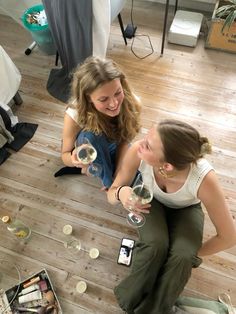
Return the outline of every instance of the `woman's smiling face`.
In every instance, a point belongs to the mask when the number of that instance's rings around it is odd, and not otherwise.
[[[124,94],[120,79],[114,79],[98,88],[90,94],[90,100],[96,109],[100,112],[108,116],[113,117],[117,116],[119,115],[121,106],[124,98]]]

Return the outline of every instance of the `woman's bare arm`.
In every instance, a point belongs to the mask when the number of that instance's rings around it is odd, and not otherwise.
[[[116,168],[114,176],[115,179],[117,172],[118,174],[119,169],[121,166],[122,161],[126,154],[129,148],[129,143],[127,142],[123,142],[119,144],[117,148],[116,157]]]
[[[118,203],[116,196],[117,187],[124,186],[120,191],[119,194],[121,200],[121,196],[125,193],[125,190],[130,191],[131,189],[129,186],[132,182],[135,176],[137,171],[140,164],[140,160],[137,155],[137,142],[136,142],[128,149],[125,155],[122,159],[120,166],[114,181],[112,185],[109,189],[107,193],[108,202],[112,204],[114,204]]]
[[[209,216],[216,229],[216,235],[204,242],[198,253],[200,257],[201,256],[210,255],[229,248],[236,245],[236,225],[231,213],[226,203],[223,191],[219,183],[216,175],[214,171],[210,171],[206,176],[201,184],[199,189],[198,196],[206,208]]]
[[[75,163],[76,160],[74,158],[75,156],[70,152],[72,152],[74,148],[74,144],[78,134],[81,130],[77,123],[66,113],[65,112],[62,140],[62,145],[61,156],[63,161],[66,166],[72,167],[76,166]]]

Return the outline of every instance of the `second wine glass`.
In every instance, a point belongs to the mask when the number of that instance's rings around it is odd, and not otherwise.
[[[81,243],[79,239],[78,239],[72,235],[73,231],[73,229],[71,225],[65,225],[62,230],[64,235],[65,235],[64,246],[65,248],[74,250],[75,251],[80,251],[81,247]]]
[[[142,173],[139,173],[136,178],[133,184],[132,189],[132,193],[130,199],[131,200],[133,204],[129,207],[130,212],[127,216],[127,220],[128,224],[134,227],[142,227],[145,223],[146,219],[144,215],[135,211],[135,203],[139,203],[143,205],[150,203],[153,197],[153,178],[151,174],[145,174],[145,176],[144,181],[141,174]]]
[[[85,136],[82,141],[82,142],[77,141],[76,139],[75,145],[77,158],[82,164],[87,165],[88,165],[87,171],[88,175],[96,177],[100,176],[102,172],[102,166],[97,163],[92,162],[97,158],[97,152],[93,145],[90,142]]]

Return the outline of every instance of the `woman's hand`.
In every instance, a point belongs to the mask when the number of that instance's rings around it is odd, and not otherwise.
[[[119,198],[124,208],[128,210],[129,211],[133,211],[139,213],[146,213],[146,214],[150,212],[149,208],[152,206],[149,204],[147,204],[143,205],[139,200],[135,199],[135,196],[133,195],[133,191],[131,187],[127,186],[124,186],[120,188],[119,193]]]
[[[72,153],[71,151],[71,161],[74,167],[78,167],[80,168],[84,167],[84,164],[83,164],[78,160],[76,152],[76,149],[73,149]]]
[[[90,165],[85,165],[78,160],[76,152],[76,149],[74,149],[71,154],[71,162],[75,168],[76,167],[83,169],[81,171],[82,175],[83,174],[89,175],[87,174],[87,170],[89,166]]]

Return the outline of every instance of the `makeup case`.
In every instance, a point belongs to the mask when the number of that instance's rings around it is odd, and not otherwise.
[[[38,310],[38,313],[49,314],[63,314],[61,307],[51,281],[47,272],[45,268],[37,273],[28,278],[16,285],[9,289],[5,291],[1,291],[0,296],[0,313],[9,314],[26,314],[30,312],[30,310]]]

